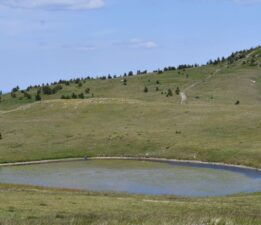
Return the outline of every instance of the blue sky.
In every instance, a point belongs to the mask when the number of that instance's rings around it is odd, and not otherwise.
[[[208,59],[220,56],[226,56],[233,51],[256,46],[261,44],[261,0],[0,0],[0,90],[8,91],[17,84],[23,88],[31,84],[39,84],[53,81],[81,76],[89,76],[113,74],[120,74],[131,70],[144,69],[152,70],[166,66],[187,63],[205,63]]]

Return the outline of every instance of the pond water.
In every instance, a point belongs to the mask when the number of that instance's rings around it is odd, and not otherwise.
[[[230,194],[257,192],[261,192],[261,172],[253,170],[244,169],[231,167],[171,162],[167,163],[159,162],[120,160],[89,160],[85,161],[69,162],[19,166],[7,167],[0,168],[0,183],[34,185],[48,187],[76,189],[82,190],[104,192],[122,192],[134,194],[169,195],[188,196],[222,196]]]

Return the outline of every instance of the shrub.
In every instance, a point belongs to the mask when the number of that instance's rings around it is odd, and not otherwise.
[[[71,95],[72,99],[77,99],[77,95],[74,93],[72,93],[72,97]]]
[[[11,92],[11,96],[12,98],[16,98],[16,93],[15,92]]]
[[[42,98],[41,97],[39,92],[38,91],[35,97],[35,101],[41,101]]]
[[[177,96],[178,95],[180,94],[180,91],[179,87],[177,87],[175,92]]]
[[[80,82],[78,84],[79,89],[81,87],[82,87],[83,84]]]
[[[67,95],[68,96],[63,95],[62,94],[61,99],[71,99],[71,97]]]
[[[86,88],[85,91],[86,94],[89,94],[90,92],[90,88]]]
[[[240,103],[240,101],[238,99],[235,104],[235,105],[239,105]]]
[[[167,95],[165,96],[169,97],[173,96],[173,93],[171,89],[169,88],[167,91]]]
[[[31,95],[29,93],[25,92],[24,93],[24,97],[28,99],[31,99]]]
[[[84,99],[85,97],[83,93],[81,93],[77,96],[81,99]]]

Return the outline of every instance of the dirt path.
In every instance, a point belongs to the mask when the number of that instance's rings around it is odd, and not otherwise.
[[[14,109],[4,111],[0,111],[0,115],[3,114],[11,113],[14,112],[27,109],[32,107],[32,106],[36,104],[40,104],[40,102],[33,102],[35,103],[31,103],[24,105],[20,106]]]
[[[185,104],[187,102],[188,96],[187,98],[186,92],[195,87],[203,83],[204,83],[209,80],[217,74],[220,70],[221,69],[217,69],[213,74],[211,74],[206,78],[200,81],[198,81],[185,88],[185,89],[180,92],[181,104]]]

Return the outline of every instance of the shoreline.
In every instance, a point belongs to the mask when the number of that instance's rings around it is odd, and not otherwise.
[[[53,163],[72,162],[80,161],[93,160],[131,160],[142,161],[155,162],[159,162],[172,163],[170,162],[177,163],[186,163],[194,165],[217,166],[230,168],[252,170],[261,172],[261,168],[257,168],[243,165],[238,165],[225,163],[213,162],[207,162],[195,160],[184,160],[172,159],[162,158],[134,157],[88,157],[86,160],[83,156],[82,158],[77,157],[77,158],[54,159],[48,160],[27,161],[23,162],[5,163],[1,163],[0,165],[0,169],[1,167],[22,166],[28,165],[47,164]]]

